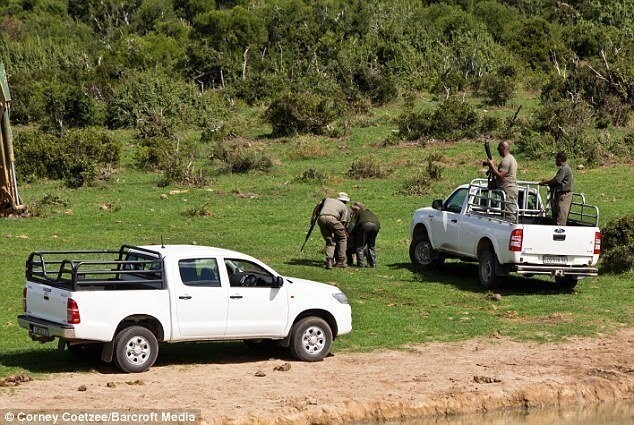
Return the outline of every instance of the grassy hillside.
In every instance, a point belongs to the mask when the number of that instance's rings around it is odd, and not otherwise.
[[[267,136],[271,130],[264,124],[253,124],[240,142],[272,158],[274,165],[270,173],[218,174],[204,187],[157,187],[160,174],[136,171],[133,166],[134,138],[127,130],[111,133],[123,148],[122,166],[109,181],[71,191],[58,181],[35,181],[19,186],[25,203],[31,206],[48,199],[43,216],[0,220],[1,255],[0,344],[0,377],[20,371],[45,372],[91,368],[98,364],[77,365],[67,352],[56,352],[54,344],[41,345],[30,341],[26,331],[17,327],[16,316],[21,313],[25,261],[31,250],[115,248],[122,244],[170,243],[193,243],[240,250],[261,259],[283,274],[336,284],[348,295],[353,311],[354,332],[335,341],[334,352],[394,348],[427,341],[448,341],[499,334],[520,340],[548,341],[574,336],[610,332],[633,323],[632,299],[634,275],[607,275],[581,281],[574,293],[558,293],[549,279],[509,277],[500,301],[488,300],[486,291],[477,284],[477,265],[448,261],[442,273],[419,273],[411,267],[408,255],[410,219],[414,210],[448,194],[455,186],[481,176],[482,144],[471,139],[455,142],[432,141],[423,146],[415,142],[383,143],[395,129],[389,118],[396,114],[394,106],[377,110],[354,120],[347,136],[335,139],[315,135],[274,139]],[[361,201],[378,214],[383,224],[377,240],[378,268],[370,269],[324,270],[323,242],[316,230],[302,254],[300,250],[314,205],[321,197],[346,191],[354,201]],[[634,177],[629,164],[618,164],[575,171],[575,188],[601,209],[601,223],[634,211],[631,195]],[[159,356],[159,364],[206,361],[211,353],[227,350],[228,355],[248,350],[239,343],[223,344],[198,344],[194,350],[177,345],[166,348],[167,356]],[[442,179],[433,182],[426,195],[414,196],[404,192],[404,183],[420,174],[430,154],[436,154],[442,164]],[[554,161],[530,161],[520,156],[518,179],[535,180],[555,175]],[[372,162],[373,158],[387,174],[385,178],[357,180],[346,174],[354,161]],[[325,175],[323,180],[304,181],[298,177],[309,168]],[[216,164],[201,156],[199,165],[212,173]],[[511,107],[495,112],[508,115]],[[181,135],[195,140],[196,133]],[[244,112],[254,120],[253,110]]]

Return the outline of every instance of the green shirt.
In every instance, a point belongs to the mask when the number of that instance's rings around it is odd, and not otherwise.
[[[567,163],[564,163],[559,169],[555,177],[557,184],[555,187],[555,192],[567,192],[572,191],[573,187],[573,178],[572,171],[570,167]]]

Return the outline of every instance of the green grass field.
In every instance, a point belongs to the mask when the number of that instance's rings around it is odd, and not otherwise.
[[[273,158],[275,166],[270,174],[254,173],[215,176],[205,188],[177,187],[157,188],[160,175],[135,171],[132,166],[132,138],[129,132],[113,133],[124,146],[125,156],[122,167],[109,182],[76,190],[64,189],[60,182],[42,181],[21,184],[20,189],[25,204],[32,204],[47,195],[59,196],[66,204],[48,206],[46,217],[19,219],[0,219],[1,258],[0,341],[0,377],[21,372],[42,373],[69,370],[86,370],[97,365],[77,365],[67,352],[55,352],[56,344],[41,345],[30,341],[26,331],[17,326],[16,316],[21,313],[25,259],[33,250],[117,248],[122,244],[157,244],[161,242],[218,246],[243,251],[266,262],[283,274],[336,284],[347,294],[353,309],[353,332],[335,341],[334,352],[396,348],[427,341],[450,341],[497,334],[520,340],[548,341],[610,332],[633,325],[633,273],[581,280],[574,293],[558,293],[550,279],[510,277],[501,292],[501,301],[491,301],[477,282],[477,264],[448,261],[442,272],[422,273],[412,268],[408,254],[410,221],[414,210],[448,194],[457,185],[482,176],[481,165],[484,155],[481,142],[430,142],[425,148],[411,142],[387,147],[382,143],[395,128],[388,119],[394,112],[388,108],[374,112],[342,139],[312,136],[278,139],[265,137],[270,130],[263,124],[250,131],[249,142]],[[325,195],[332,195],[345,190],[354,201],[362,201],[379,216],[383,224],[377,242],[378,268],[324,270],[323,242],[316,230],[304,250],[300,253],[313,206]],[[591,168],[575,172],[575,190],[586,194],[588,202],[599,206],[601,224],[623,215],[634,213],[634,203],[631,199],[634,176],[628,163],[615,166]],[[196,344],[194,350],[177,345],[167,347],[157,361],[161,364],[211,361],[248,350],[239,343],[219,344]],[[427,196],[411,196],[403,192],[404,181],[417,175],[430,153],[443,154],[443,179],[433,183]],[[346,173],[353,161],[375,157],[390,173],[383,179],[352,180]],[[530,162],[519,156],[519,179],[534,180],[555,175],[554,161]],[[325,182],[300,182],[298,175],[310,168],[327,174]],[[210,217],[192,217],[186,211],[204,207],[212,213]],[[508,114],[512,107],[499,112]]]

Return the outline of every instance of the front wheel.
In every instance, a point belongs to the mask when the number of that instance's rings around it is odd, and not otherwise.
[[[479,280],[481,285],[489,289],[497,287],[499,284],[499,278],[496,273],[496,261],[495,254],[490,250],[484,250],[479,257]]]
[[[444,258],[438,256],[438,253],[433,249],[427,233],[420,233],[415,236],[410,245],[409,254],[410,254],[410,258],[413,264],[427,270],[431,270],[436,269],[442,265]]]
[[[155,336],[151,331],[144,327],[138,326],[131,326],[120,331],[115,338],[115,349],[114,364],[121,370],[127,373],[137,373],[147,371],[154,363],[158,354],[158,342]]]
[[[323,319],[316,317],[306,317],[294,324],[291,330],[290,350],[292,355],[299,360],[310,362],[320,361],[330,352],[333,336],[329,325]]]
[[[577,285],[578,281],[578,276],[573,276],[567,275],[565,276],[555,276],[555,281],[558,286],[562,289],[567,290],[572,290]]]

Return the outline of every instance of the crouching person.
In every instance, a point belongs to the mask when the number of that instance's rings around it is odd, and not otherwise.
[[[357,267],[366,267],[366,251],[367,253],[367,266],[376,267],[376,249],[375,245],[377,236],[380,229],[380,223],[378,218],[373,212],[368,209],[360,202],[355,202],[352,206],[354,216],[353,221],[355,222],[353,232],[354,244],[357,260]]]

